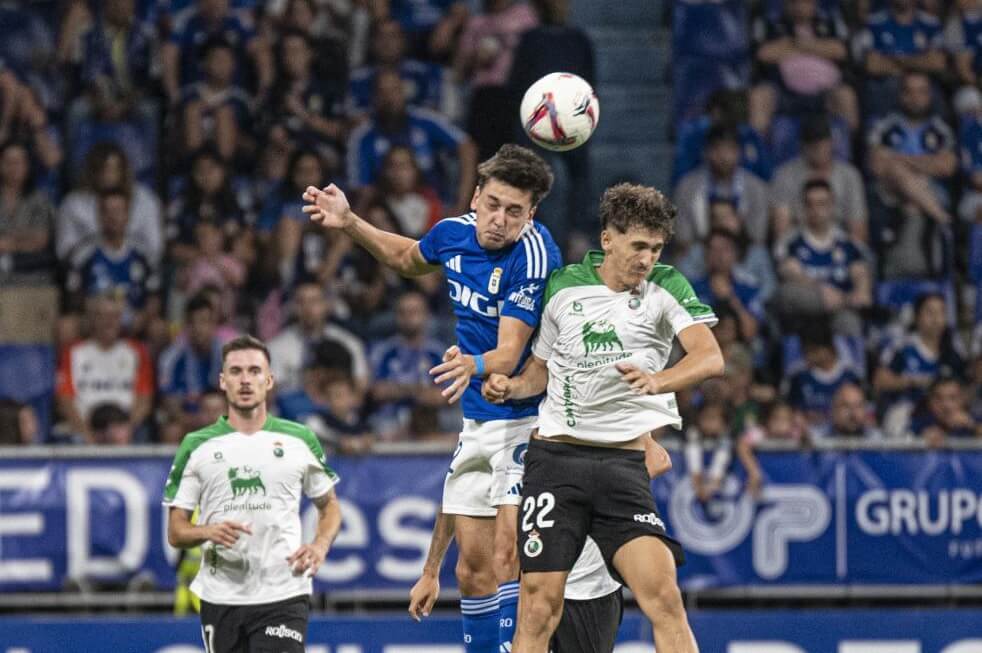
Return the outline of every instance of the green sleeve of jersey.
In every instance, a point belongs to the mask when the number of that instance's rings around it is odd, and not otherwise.
[[[693,320],[698,321],[714,318],[714,312],[711,307],[701,302],[687,279],[673,267],[666,265],[657,265],[648,278],[669,293],[688,314]]]
[[[191,433],[183,439],[176,455],[168,476],[164,491],[164,503],[172,502],[176,496],[187,465],[192,454],[202,440],[196,437]]]
[[[271,430],[303,440],[319,465],[332,482],[337,482],[339,477],[335,471],[327,465],[326,456],[318,438],[309,428],[301,424],[282,419],[278,419],[274,418]]]

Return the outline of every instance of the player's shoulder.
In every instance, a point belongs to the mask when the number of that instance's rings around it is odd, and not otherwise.
[[[469,242],[466,238],[476,230],[476,213],[471,212],[461,215],[448,217],[444,218],[433,225],[428,233],[440,238],[442,240],[452,242],[462,246]]]
[[[530,279],[538,279],[545,280],[561,260],[561,254],[547,227],[534,221],[522,232],[511,252],[510,257],[512,264],[512,269]]]
[[[584,261],[563,266],[552,272],[547,282],[545,298],[546,304],[554,297],[566,291],[587,286],[603,285],[595,271],[593,258],[597,258],[599,252],[588,252]]]
[[[264,429],[264,430],[286,436],[297,438],[305,444],[318,459],[323,458],[323,451],[319,440],[312,430],[303,424],[289,420],[277,417],[270,417]]]
[[[677,287],[687,288],[691,289],[691,283],[680,271],[673,266],[667,264],[657,263],[647,277],[647,281],[667,290],[673,289]]]
[[[179,446],[178,457],[184,456],[186,459],[203,445],[215,439],[236,432],[223,417],[212,424],[186,434]]]

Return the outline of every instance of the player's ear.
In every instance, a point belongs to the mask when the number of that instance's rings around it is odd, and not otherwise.
[[[219,387],[223,392],[227,390],[226,385],[224,374],[224,372],[220,372],[219,379]]]
[[[600,241],[601,247],[604,252],[608,252],[610,248],[611,242],[611,238],[609,233],[605,228],[601,233],[600,237]]]
[[[528,222],[532,221],[537,211],[538,205],[539,204],[534,204],[531,208],[529,212]]]
[[[272,389],[275,384],[275,380],[272,372],[271,371],[267,373],[266,380],[266,387],[267,391]]]
[[[480,195],[481,190],[481,186],[476,186],[470,203],[470,209],[476,212],[477,206],[477,202]]]

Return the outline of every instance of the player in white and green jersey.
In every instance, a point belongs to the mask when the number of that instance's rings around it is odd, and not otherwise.
[[[644,444],[651,430],[665,425],[682,426],[673,394],[723,372],[723,356],[709,327],[717,321],[711,309],[700,302],[686,279],[674,269],[657,262],[673,230],[676,208],[656,189],[622,183],[605,191],[600,207],[602,252],[590,252],[582,263],[564,267],[549,278],[542,319],[532,356],[520,375],[510,379],[494,374],[485,382],[484,395],[491,400],[516,399],[548,392],[540,405],[538,428],[526,453],[519,535],[522,574],[518,628],[512,653],[547,653],[549,640],[562,614],[564,584],[587,536],[595,540],[613,577],[626,583],[652,623],[657,650],[690,653],[698,650],[684,610],[674,568],[684,560],[680,545],[667,534],[657,511],[644,465]],[[686,354],[670,368],[665,368],[675,337]]]
[[[243,336],[225,344],[220,384],[228,402],[228,415],[207,428],[188,434],[181,443],[164,491],[163,504],[168,507],[168,541],[177,548],[202,547],[202,563],[190,589],[201,598],[202,633],[207,653],[226,653],[265,650],[303,653],[306,637],[312,577],[323,562],[341,524],[339,504],[333,489],[339,478],[328,465],[316,436],[306,426],[267,415],[266,397],[273,384],[267,347],[255,338]],[[319,511],[316,537],[309,545],[302,542],[300,507],[302,494],[310,498]],[[200,511],[196,526],[189,521],[196,507]]]

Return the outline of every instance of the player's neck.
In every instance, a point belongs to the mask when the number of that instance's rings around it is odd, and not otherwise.
[[[251,409],[239,409],[230,406],[228,416],[228,422],[237,432],[250,435],[261,430],[267,419],[267,411],[265,403],[263,403]]]
[[[616,292],[623,292],[633,290],[635,287],[619,279],[619,276],[609,263],[610,259],[607,255],[597,268],[597,274],[607,287]]]

